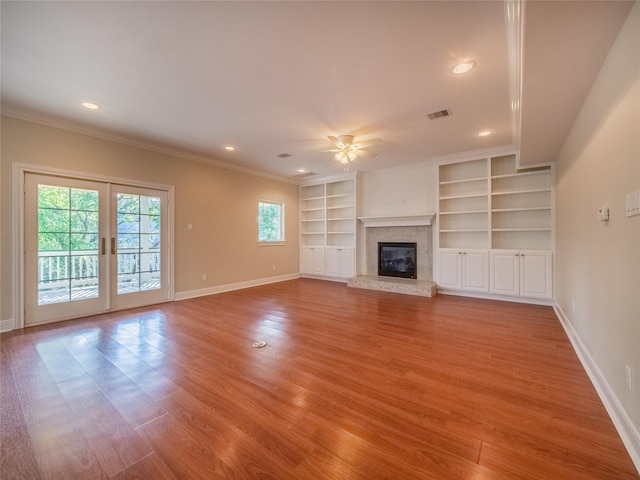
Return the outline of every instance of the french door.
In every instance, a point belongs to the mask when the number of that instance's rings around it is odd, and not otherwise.
[[[169,301],[167,191],[45,175],[26,173],[25,178],[25,326],[34,325],[108,311]]]

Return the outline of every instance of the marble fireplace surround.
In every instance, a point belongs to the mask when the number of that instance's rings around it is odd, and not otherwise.
[[[349,286],[417,295],[428,296],[435,296],[436,284],[432,281],[433,269],[433,253],[432,222],[434,214],[422,215],[387,217],[360,217],[359,220],[365,225],[366,239],[366,275],[356,277],[348,282]],[[417,246],[417,280],[391,277],[378,277],[378,242],[415,242]]]

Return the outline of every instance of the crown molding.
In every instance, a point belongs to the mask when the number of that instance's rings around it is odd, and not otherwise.
[[[38,124],[100,139],[162,154],[178,158],[197,162],[245,174],[261,177],[281,182],[298,185],[298,180],[264,172],[249,168],[234,165],[214,159],[206,155],[197,154],[176,148],[129,136],[67,120],[34,112],[16,107],[3,105],[1,111],[2,115],[20,120]]]

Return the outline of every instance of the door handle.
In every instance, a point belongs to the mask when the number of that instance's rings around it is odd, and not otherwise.
[[[101,242],[101,255],[105,255],[106,251],[106,241],[105,237],[102,237]]]
[[[115,240],[116,240],[113,236],[111,239],[111,254],[115,254],[116,252],[116,244]]]

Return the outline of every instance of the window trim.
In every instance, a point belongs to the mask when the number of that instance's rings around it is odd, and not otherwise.
[[[262,200],[258,200],[257,224],[258,230],[258,246],[280,246],[285,245],[286,240],[285,235],[285,202],[276,201],[272,200]],[[262,204],[275,205],[279,207],[280,221],[280,237],[275,240],[260,240],[260,209]]]

